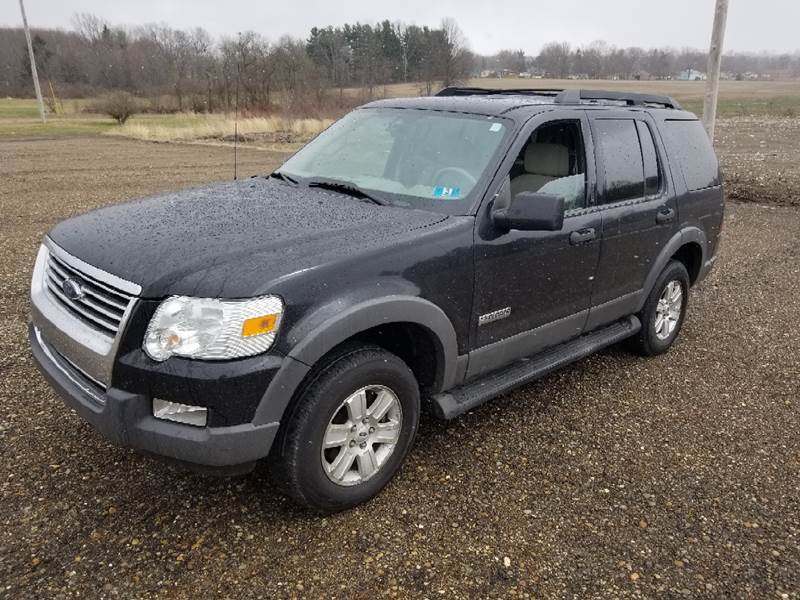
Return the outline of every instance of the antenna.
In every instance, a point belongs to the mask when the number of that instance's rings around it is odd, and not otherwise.
[[[238,147],[238,115],[239,95],[240,73],[240,64],[237,59],[237,73],[235,93],[235,105],[234,128],[234,180],[237,180],[238,171],[237,173],[238,159],[237,153]]]

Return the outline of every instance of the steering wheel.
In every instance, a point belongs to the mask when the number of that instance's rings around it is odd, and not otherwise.
[[[433,178],[435,182],[439,182],[443,180],[445,174],[449,173],[455,176],[458,183],[465,187],[473,187],[477,182],[476,178],[472,176],[469,172],[464,169],[457,167],[451,166],[440,169]],[[449,186],[451,182],[447,182]]]

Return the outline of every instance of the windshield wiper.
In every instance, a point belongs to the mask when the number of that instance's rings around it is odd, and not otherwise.
[[[298,181],[292,177],[280,171],[275,171],[270,174],[270,176],[268,177],[280,179],[294,185],[298,185]]]
[[[366,199],[378,205],[385,206],[387,202],[372,195],[356,185],[352,183],[340,180],[332,179],[314,179],[307,182],[308,187],[316,187],[330,190],[346,194],[358,198]]]

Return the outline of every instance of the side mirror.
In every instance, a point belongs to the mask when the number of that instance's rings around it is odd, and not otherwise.
[[[565,202],[563,196],[542,193],[528,192],[521,192],[512,198],[508,206],[496,205],[492,212],[492,219],[496,226],[506,231],[510,230],[543,231],[557,231],[563,229],[564,207]]]

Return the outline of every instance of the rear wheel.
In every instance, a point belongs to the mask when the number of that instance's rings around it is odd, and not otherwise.
[[[396,356],[378,347],[363,346],[348,348],[327,359],[317,370],[316,374],[299,399],[295,409],[283,427],[278,442],[279,452],[271,457],[273,477],[281,489],[300,504],[324,512],[343,510],[364,502],[378,493],[397,472],[413,443],[419,420],[420,401],[417,381],[407,365]]]
[[[678,336],[686,314],[690,281],[687,270],[683,264],[673,260],[668,263],[657,280],[642,310],[638,315],[642,325],[640,332],[630,340],[629,345],[634,351],[646,356],[656,355],[667,351]]]

